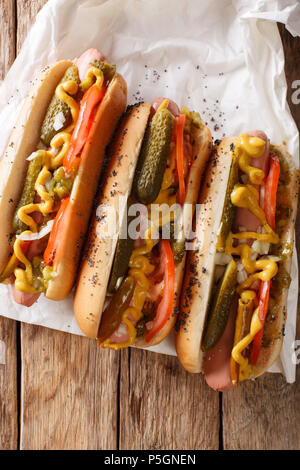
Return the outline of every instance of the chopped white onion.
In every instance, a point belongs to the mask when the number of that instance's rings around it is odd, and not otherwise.
[[[247,280],[248,276],[246,270],[244,268],[242,263],[237,263],[237,280],[238,284],[240,284],[245,281]]]
[[[33,152],[26,160],[28,161],[31,161],[35,159],[38,155],[39,154],[38,151]]]
[[[31,161],[35,159],[39,154],[39,150],[47,150],[47,147],[43,146],[45,145],[41,143],[39,143],[37,147],[38,149],[38,151],[33,152],[26,160],[29,161]],[[59,148],[51,148],[49,151],[54,155],[52,156],[56,156],[60,150]]]
[[[246,227],[242,226],[239,226],[238,229],[239,232],[245,232],[247,231]],[[238,239],[238,245],[247,243],[247,239]]]
[[[239,272],[243,270],[244,268],[243,264],[241,263],[243,262],[237,261],[236,263],[237,267],[237,271]]]
[[[48,192],[49,192],[50,189],[51,177],[50,175],[45,183],[45,187]]]
[[[255,240],[252,245],[252,251],[261,255],[267,255],[269,252],[270,247],[270,243],[258,240]]]
[[[54,130],[59,131],[64,125],[65,121],[65,117],[63,113],[61,112],[56,115],[53,125]]]
[[[54,220],[55,219],[48,221],[46,225],[38,232],[35,232],[30,234],[26,234],[22,233],[21,235],[17,235],[16,238],[25,241],[29,241],[38,240],[43,238],[51,232],[53,226]]]
[[[215,264],[217,265],[226,266],[231,261],[232,257],[229,255],[224,253],[218,252],[216,254],[215,260]]]

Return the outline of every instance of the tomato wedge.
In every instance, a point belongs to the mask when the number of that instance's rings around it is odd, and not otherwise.
[[[63,227],[64,222],[67,217],[68,211],[71,207],[70,200],[69,196],[62,200],[58,211],[54,220],[54,223],[52,228],[47,246],[43,257],[46,265],[53,265],[57,249],[59,244],[60,234]]]
[[[106,91],[106,87],[104,84],[100,90],[96,85],[92,85],[85,93],[81,101],[78,119],[72,135],[70,145],[64,158],[63,165],[67,174],[71,174],[72,171],[78,168],[80,161],[80,155],[85,144],[88,139],[88,136],[94,119],[97,105],[103,98]]]
[[[280,173],[280,162],[277,156],[272,155],[270,161],[270,169],[267,177],[265,183],[264,211],[266,215],[267,221],[273,230],[275,229],[275,224],[276,202],[276,197],[279,179]]]
[[[185,187],[184,170],[184,129],[186,117],[184,114],[180,114],[176,119],[175,123],[176,127],[176,156],[177,168],[179,184],[179,204],[182,205],[184,204],[186,191]]]
[[[169,240],[164,239],[160,241],[160,245],[161,261],[164,265],[164,287],[162,300],[160,302],[157,309],[156,315],[153,321],[153,326],[149,331],[146,336],[146,342],[149,342],[156,334],[166,323],[168,319],[171,315],[173,310],[174,299],[175,293],[175,267],[173,254]]]
[[[264,209],[267,221],[273,230],[275,230],[276,199],[276,197],[280,173],[280,162],[277,156],[272,155],[270,159],[270,167],[268,175],[265,182],[265,186]],[[260,285],[259,298],[259,310],[258,315],[263,327],[255,336],[253,342],[251,354],[251,363],[255,365],[257,362],[260,350],[263,333],[263,329],[268,310],[269,296],[271,284],[271,280],[267,281],[262,281]]]

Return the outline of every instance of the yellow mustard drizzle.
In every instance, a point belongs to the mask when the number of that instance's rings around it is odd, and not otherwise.
[[[266,233],[259,234],[254,232],[240,232],[235,234],[230,233],[226,242],[225,254],[232,254],[240,256],[243,265],[247,273],[251,274],[248,279],[239,285],[236,292],[240,293],[249,287],[257,279],[265,281],[269,280],[277,274],[278,268],[277,264],[273,259],[257,260],[251,260],[252,252],[251,247],[244,243],[238,245],[233,248],[233,239],[245,240],[251,238],[275,244],[279,242],[279,237],[268,224],[266,218],[264,210],[259,205],[259,194],[257,189],[250,184],[237,184],[234,188],[231,194],[231,200],[233,204],[238,207],[247,209],[253,213],[259,220]],[[265,143],[262,139],[251,137],[246,134],[242,134],[235,143],[235,149],[234,151],[237,156],[240,169],[244,172],[248,174],[250,181],[254,184],[262,184],[264,177],[264,173],[261,169],[259,173],[255,172],[255,168],[249,165],[250,158],[257,158],[261,156],[265,149]]]
[[[231,194],[231,200],[234,205],[238,207],[247,209],[253,213],[260,221],[265,230],[266,234],[258,234],[254,232],[240,232],[239,234],[235,234],[234,237],[238,239],[245,239],[252,238],[264,241],[275,244],[279,242],[279,237],[272,229],[268,224],[266,218],[264,210],[259,206],[259,194],[256,188],[248,184],[247,185],[238,184],[234,188]]]
[[[138,322],[142,317],[142,311],[145,301],[147,293],[150,287],[150,283],[147,276],[153,272],[154,268],[149,261],[147,256],[152,250],[154,243],[151,238],[158,228],[174,219],[174,212],[169,211],[167,215],[159,214],[159,218],[155,220],[151,215],[151,206],[148,206],[148,212],[152,226],[145,232],[145,245],[133,250],[129,264],[129,276],[133,277],[137,282],[132,299],[132,306],[125,310],[122,316],[122,321],[128,326],[128,341],[123,343],[111,343],[109,338],[101,344],[105,347],[109,347],[116,350],[122,348],[131,346],[134,342],[136,337],[136,329],[132,322],[128,319],[128,315],[132,315]],[[173,182],[173,170],[175,167],[175,153],[171,152],[169,159],[169,164],[164,173],[163,180],[160,192],[153,204],[166,204],[170,207],[176,203],[176,195],[169,195],[169,188]],[[168,100],[164,100],[160,106],[164,105],[166,108],[168,104]],[[163,104],[167,101],[167,105]]]
[[[232,254],[240,256],[241,260],[246,272],[250,274],[246,280],[240,284],[237,288],[237,292],[240,293],[245,289],[249,288],[257,278],[263,281],[267,281],[271,279],[276,275],[278,271],[278,267],[276,261],[272,259],[265,259],[253,260],[251,259],[252,253],[251,247],[246,244],[241,244],[235,247],[232,246],[232,234],[230,234],[227,240],[228,245],[226,245],[225,252],[227,254]]]
[[[251,290],[247,290],[242,292],[239,300],[238,307],[238,311],[236,321],[234,340],[234,347],[240,342],[239,338],[241,337],[243,328],[243,324],[244,314],[245,310],[249,310],[249,314],[253,311],[254,305],[254,300],[256,297],[256,293]],[[232,382],[234,386],[238,385],[240,378],[235,372],[233,377],[232,375]],[[239,351],[239,354],[232,355],[232,359],[240,365],[240,356],[242,351]]]
[[[159,216],[156,220],[151,211],[151,205],[147,206],[151,227],[145,231],[145,245],[133,250],[129,264],[129,271],[128,275],[134,278],[137,281],[132,300],[132,306],[125,310],[122,316],[122,321],[128,326],[128,341],[123,343],[111,343],[109,338],[102,343],[103,347],[108,347],[117,350],[121,348],[128,347],[134,343],[136,336],[136,329],[132,322],[128,319],[128,315],[132,315],[138,322],[142,317],[142,311],[150,284],[149,279],[146,277],[153,272],[154,267],[150,262],[147,256],[152,250],[154,243],[152,238],[154,233],[157,233],[158,228],[174,220],[174,212],[169,210],[167,214],[159,213]],[[161,205],[166,204],[169,208],[176,204],[176,194],[170,194],[170,188],[173,183],[174,171],[176,168],[176,147],[173,148],[168,157],[168,165],[165,170],[160,191],[156,199],[152,204]],[[164,99],[158,108],[156,112],[162,109],[166,109],[169,104],[169,99]]]
[[[81,84],[81,88],[83,92],[84,92],[93,85],[95,79],[95,84],[100,90],[102,86],[104,81],[104,76],[102,71],[96,67],[92,65],[88,70],[86,74],[85,79]]]
[[[19,219],[31,229],[24,231],[21,235],[29,235],[38,231],[38,225],[29,214],[38,211],[45,215],[53,212],[54,199],[49,193],[45,186],[51,177],[50,171],[55,169],[62,165],[65,156],[68,150],[71,138],[71,134],[77,122],[79,113],[79,105],[75,99],[71,96],[76,94],[78,90],[78,84],[73,80],[69,80],[58,85],[55,92],[56,96],[64,103],[68,105],[70,109],[72,118],[72,123],[63,131],[55,135],[52,139],[50,144],[51,150],[38,150],[35,154],[43,157],[43,166],[39,174],[35,184],[35,190],[43,202],[27,204],[19,209],[17,214]],[[5,278],[5,273],[11,273],[12,269],[15,275],[15,285],[17,289],[23,292],[36,293],[37,291],[32,285],[33,281],[32,268],[31,262],[27,259],[22,250],[22,240],[17,237],[13,248],[14,252],[1,276],[1,280]],[[86,74],[84,84],[85,92],[93,83],[93,77],[96,77],[96,86],[102,87],[103,79],[103,73],[95,67],[91,67]],[[25,264],[25,270],[17,267],[19,262]],[[55,153],[60,149],[58,153]]]
[[[260,221],[265,233],[246,232],[230,233],[227,239],[226,244],[225,253],[239,256],[246,271],[249,275],[248,278],[237,287],[237,291],[240,295],[239,304],[248,301],[252,305],[256,295],[252,290],[247,290],[253,283],[257,279],[264,281],[269,281],[278,273],[278,267],[276,261],[272,259],[264,259],[252,260],[252,249],[247,243],[238,244],[235,248],[233,244],[234,239],[243,240],[254,239],[274,244],[279,243],[279,237],[268,224],[266,218],[264,210],[259,206],[259,194],[257,189],[250,184],[237,184],[234,188],[231,194],[231,202],[237,207],[244,208],[252,212]],[[264,140],[244,134],[242,134],[236,139],[234,153],[238,159],[239,168],[248,175],[250,182],[255,185],[263,185],[265,175],[263,171],[254,167],[249,164],[251,158],[258,158],[263,155],[265,148],[265,144]],[[250,374],[252,367],[247,358],[243,357],[242,352],[253,340],[256,334],[264,327],[258,317],[259,308],[256,308],[253,314],[250,327],[250,332],[240,341],[233,348],[231,356],[239,365],[239,380],[245,380]],[[236,337],[241,330],[242,326],[242,319],[238,316],[236,324]]]
[[[23,292],[36,293],[37,291],[32,285],[33,280],[32,269],[32,265],[30,261],[26,257],[23,253],[21,245],[22,241],[20,239],[16,239],[14,245],[14,253],[19,261],[25,265],[25,270],[20,268],[16,268],[14,272],[16,278],[15,281],[15,285],[16,289]],[[22,234],[31,234],[31,231],[26,231]]]
[[[147,257],[147,254],[151,253],[154,243],[154,242],[150,235],[156,234],[158,228],[171,220],[173,213],[163,218],[160,213],[159,220],[155,221],[151,220],[151,227],[146,230],[145,235],[145,245],[142,246],[133,250],[129,263],[129,275],[136,280],[136,284],[133,295],[132,302],[132,306],[125,310],[122,316],[122,320],[128,327],[128,331],[129,337],[127,342],[121,343],[111,343],[109,338],[102,343],[103,346],[112,348],[116,350],[122,348],[131,346],[134,342],[136,337],[136,328],[128,318],[129,313],[131,315],[138,321],[142,318],[142,311],[148,291],[150,287],[150,282],[147,276],[152,273],[155,267],[152,265]]]
[[[246,174],[247,174],[250,180],[253,184],[261,185],[264,180],[264,171],[254,167],[249,164],[251,158],[258,158],[262,156],[264,152],[265,148],[265,144],[264,140],[256,137],[252,137],[246,134],[241,134],[237,139],[235,143],[235,149],[234,151],[237,155],[240,169]]]
[[[259,197],[257,189],[250,185],[239,185],[241,184],[235,186],[231,196],[232,203],[236,206],[250,210],[260,221],[265,230],[265,234],[259,234],[255,232],[241,232],[236,234],[230,233],[227,239],[226,244],[225,253],[230,255],[234,254],[240,256],[245,269],[250,275],[247,280],[240,284],[237,290],[238,293],[242,292],[244,289],[249,287],[257,278],[264,281],[269,280],[277,274],[278,268],[277,263],[272,259],[253,261],[251,260],[252,252],[251,247],[244,243],[233,247],[233,239],[235,238],[240,240],[252,238],[271,243],[279,243],[279,237],[267,223],[264,211],[263,211],[259,205]],[[263,270],[259,273],[254,272],[258,270]]]
[[[105,347],[109,347],[115,350],[132,345],[136,337],[136,329],[132,322],[128,319],[128,315],[132,315],[137,322],[142,316],[142,311],[148,290],[150,286],[150,282],[147,276],[152,273],[155,267],[150,262],[146,255],[151,252],[154,243],[151,237],[151,227],[145,232],[145,245],[133,250],[129,263],[129,276],[136,280],[136,284],[133,295],[132,302],[132,306],[126,309],[122,316],[122,321],[128,326],[128,341],[121,343],[111,343],[109,338],[105,340],[102,344]]]
[[[259,319],[258,314],[259,308],[257,307],[254,312],[251,322],[249,334],[244,337],[232,350],[232,356],[235,361],[239,364],[239,381],[245,380],[249,376],[252,369],[251,363],[249,365],[249,360],[242,355],[242,351],[249,346],[249,345],[253,340],[256,335],[262,328],[262,324]]]

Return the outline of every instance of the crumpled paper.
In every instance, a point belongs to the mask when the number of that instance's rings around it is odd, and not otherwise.
[[[286,100],[287,87],[284,72],[284,56],[280,37],[275,21],[285,22],[292,34],[300,34],[300,8],[297,0],[271,0],[247,2],[240,0],[212,0],[208,2],[197,2],[189,0],[87,0],[83,2],[76,0],[50,0],[40,12],[16,60],[0,88],[0,154],[2,154],[19,111],[33,80],[44,66],[53,63],[58,59],[78,57],[86,48],[95,47],[101,50],[112,62],[117,64],[118,70],[127,79],[129,104],[143,100],[151,101],[158,96],[166,96],[201,113],[202,118],[209,126],[215,138],[221,138],[225,135],[235,135],[251,129],[263,129],[274,144],[281,144],[284,140],[298,167],[298,132],[289,110]],[[14,319],[76,334],[81,334],[72,313],[72,296],[61,302],[49,301],[42,295],[35,305],[28,309],[13,302],[10,288],[0,284],[1,314]],[[295,381],[295,368],[292,345],[295,338],[296,312],[298,293],[298,277],[296,256],[293,257],[292,282],[289,295],[286,334],[280,358],[271,370],[284,373],[288,382]],[[166,354],[175,354],[173,335],[151,350]]]

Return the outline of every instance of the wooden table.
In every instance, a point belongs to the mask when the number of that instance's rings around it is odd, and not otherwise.
[[[298,367],[298,382],[288,386],[280,375],[268,374],[253,383],[245,383],[237,390],[223,394],[212,391],[206,386],[202,375],[192,375],[185,372],[175,358],[135,349],[118,352],[99,350],[94,341],[27,324],[20,324],[5,318],[0,318],[0,339],[6,343],[6,365],[0,365],[0,449],[226,449],[300,449],[300,371]],[[4,78],[22,44],[28,29],[46,0],[0,0],[0,79]],[[292,93],[291,85],[293,80],[300,79],[300,38],[295,39],[280,25],[286,58],[286,69],[289,99]],[[300,127],[300,106],[294,105],[288,100],[296,122]],[[298,216],[298,238],[300,224]]]

